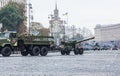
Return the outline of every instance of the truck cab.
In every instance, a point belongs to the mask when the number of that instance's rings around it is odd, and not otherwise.
[[[7,31],[9,32],[1,32],[0,35],[0,53],[4,56],[10,56],[11,52],[13,51],[13,47],[11,46],[17,46],[17,37],[16,39],[17,35],[16,32],[12,31]]]

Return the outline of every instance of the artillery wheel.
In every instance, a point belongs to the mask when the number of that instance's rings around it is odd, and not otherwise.
[[[31,56],[38,56],[40,52],[40,48],[38,46],[34,46],[32,50],[31,51]]]
[[[75,49],[74,52],[75,55],[78,55],[79,53],[78,49]]]
[[[63,49],[61,49],[61,55],[65,55],[65,50]]]
[[[46,47],[42,47],[40,51],[40,55],[42,56],[46,56],[48,52],[48,48]]]
[[[10,47],[6,46],[7,47],[4,47],[1,51],[2,56],[6,57],[10,56],[12,51]]]
[[[79,48],[79,53],[81,56],[84,52],[84,49],[82,48],[80,50]]]
[[[70,55],[70,50],[66,50],[66,55]]]

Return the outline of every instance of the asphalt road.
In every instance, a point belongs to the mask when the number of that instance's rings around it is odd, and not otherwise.
[[[0,55],[0,76],[120,76],[120,50],[116,51],[112,51],[108,50],[106,51],[85,51],[84,55],[75,55],[72,53],[68,56],[61,56],[59,52],[55,53],[49,53],[48,55],[44,57],[40,56],[36,56],[34,57],[30,56],[24,57],[19,54],[15,54],[10,56],[11,57],[2,57],[2,55]]]

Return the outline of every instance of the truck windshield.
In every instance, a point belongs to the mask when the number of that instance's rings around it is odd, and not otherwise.
[[[0,33],[0,38],[9,38],[9,33]]]

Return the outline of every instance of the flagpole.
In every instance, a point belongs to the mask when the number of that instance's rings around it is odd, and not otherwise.
[[[67,14],[67,27],[68,25],[68,12]]]
[[[62,15],[67,17],[66,22],[67,20],[67,27],[68,25],[68,13],[67,12],[64,14]],[[64,23],[64,42],[65,40],[66,31],[65,26],[65,21]]]

